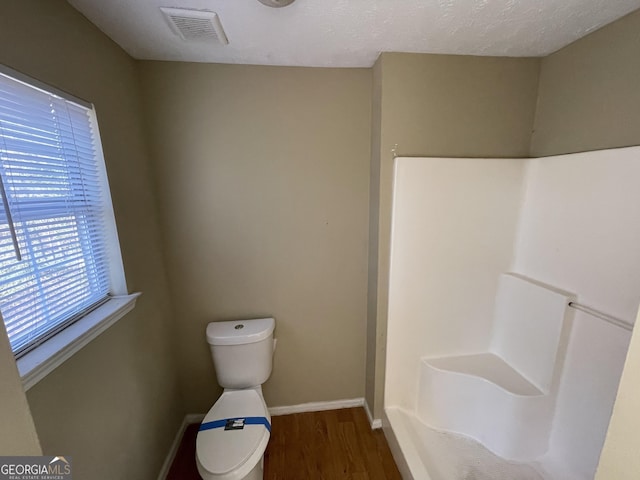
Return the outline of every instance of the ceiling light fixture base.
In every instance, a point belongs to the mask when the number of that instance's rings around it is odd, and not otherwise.
[[[261,3],[267,6],[275,8],[279,8],[287,6],[294,2],[296,0],[257,0]]]

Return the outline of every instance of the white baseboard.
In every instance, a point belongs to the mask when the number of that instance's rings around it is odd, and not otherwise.
[[[349,399],[321,402],[313,402],[288,406],[270,407],[269,412],[272,416],[287,415],[287,414],[311,412],[349,408],[364,406],[364,398],[356,398],[354,399]]]
[[[158,480],[165,480],[168,474],[186,429],[188,425],[195,423],[200,423],[204,418],[205,414],[187,414],[183,420],[175,436],[169,451],[158,476]]]
[[[382,428],[382,420],[380,419],[374,419],[367,402],[365,400],[363,406],[368,418],[372,430],[378,429]]]

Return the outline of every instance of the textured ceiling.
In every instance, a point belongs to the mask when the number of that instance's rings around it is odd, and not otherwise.
[[[269,8],[255,0],[67,0],[132,56],[136,59],[278,65],[351,67],[370,67],[382,51],[508,56],[545,56],[598,28],[640,7],[640,0],[302,0],[298,0],[285,8]],[[184,41],[173,33],[159,10],[163,6],[213,10],[218,13],[230,43],[224,46],[206,41]]]

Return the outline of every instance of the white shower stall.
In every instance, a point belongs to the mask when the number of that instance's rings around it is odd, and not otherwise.
[[[640,192],[636,187],[640,172],[640,146],[533,159],[396,158],[390,271],[384,427],[404,478],[419,480],[589,480],[594,479],[640,299]]]

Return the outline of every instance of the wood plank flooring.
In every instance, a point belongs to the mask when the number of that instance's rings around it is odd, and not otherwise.
[[[381,430],[371,431],[364,409],[356,408],[277,416],[272,418],[272,433],[265,455],[265,465],[264,480],[402,480]],[[195,441],[198,425],[191,425],[187,429],[166,480],[200,480],[195,464]]]

